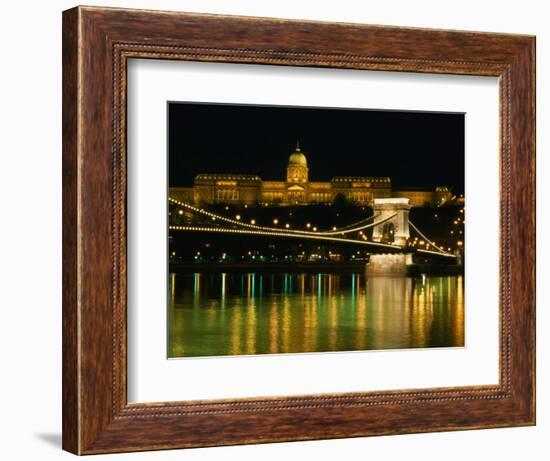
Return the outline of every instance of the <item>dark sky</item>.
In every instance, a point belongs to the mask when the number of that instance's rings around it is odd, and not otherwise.
[[[298,141],[307,157],[310,181],[326,181],[337,175],[360,176],[390,176],[394,187],[419,186],[432,188],[438,185],[447,185],[456,193],[464,193],[464,114],[341,109],[307,108],[302,107],[176,103],[168,104],[169,124],[169,186],[190,186],[197,173],[235,173],[256,174],[267,180],[285,180],[288,157]]]

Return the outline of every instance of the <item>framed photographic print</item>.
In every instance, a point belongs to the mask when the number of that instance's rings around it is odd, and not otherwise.
[[[535,230],[534,37],[527,36],[86,7],[76,7],[63,15],[63,448],[84,454],[529,425],[535,424]]]
[[[203,104],[170,102],[168,106],[169,226],[169,273],[168,358],[190,357],[464,346],[464,114],[405,112],[277,106]],[[387,172],[391,176],[356,176],[358,172]],[[444,168],[440,168],[441,145],[448,145]],[[310,140],[308,149],[293,138]],[[428,238],[419,227],[432,234]],[[422,186],[411,187],[411,181]]]

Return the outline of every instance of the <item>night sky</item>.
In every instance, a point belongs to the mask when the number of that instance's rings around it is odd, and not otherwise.
[[[311,108],[276,106],[231,105],[184,103],[172,103],[168,104],[169,124],[169,186],[191,186],[197,173],[233,173],[256,174],[265,180],[285,180],[288,157],[293,152],[297,139],[307,158],[310,181],[328,181],[334,176],[390,176],[394,189],[412,186],[433,188],[438,185],[448,185],[456,195],[464,192],[464,114]]]

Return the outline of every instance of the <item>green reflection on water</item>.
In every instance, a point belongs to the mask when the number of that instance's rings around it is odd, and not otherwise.
[[[169,357],[181,357],[310,352],[439,347],[458,347],[464,345],[464,313],[463,276],[411,278],[407,277],[374,277],[367,279],[364,274],[315,274],[295,273],[271,274],[251,273],[239,274],[211,273],[171,274],[169,278]]]

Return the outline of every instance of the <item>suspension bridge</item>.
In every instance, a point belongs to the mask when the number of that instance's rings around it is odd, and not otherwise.
[[[388,264],[402,266],[411,264],[413,253],[429,256],[454,259],[456,256],[435,243],[420,230],[409,218],[409,200],[405,198],[375,199],[373,206],[373,214],[360,221],[342,227],[323,230],[300,230],[283,227],[259,225],[254,222],[243,222],[242,220],[224,216],[169,197],[169,202],[181,214],[185,213],[198,218],[199,223],[186,225],[169,225],[170,232],[194,232],[251,236],[261,236],[338,244],[351,244],[366,248],[371,256],[371,262],[384,266]],[[409,243],[411,229],[425,241],[426,248],[412,248]],[[370,241],[363,232],[372,229],[372,237]]]

